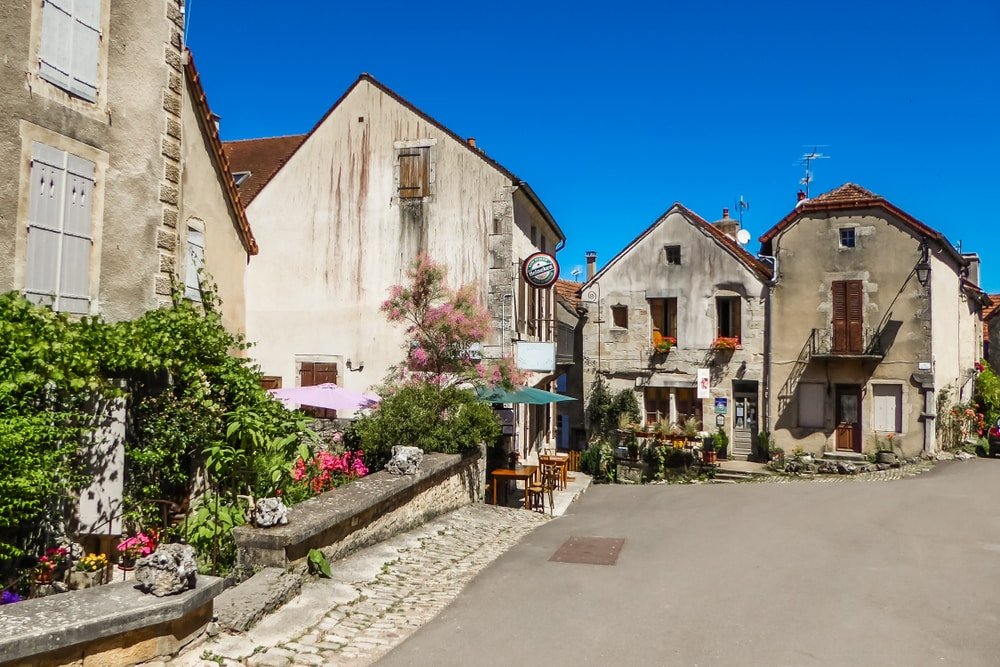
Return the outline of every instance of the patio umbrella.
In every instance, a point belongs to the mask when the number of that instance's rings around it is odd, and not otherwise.
[[[536,405],[575,400],[575,398],[535,388],[525,387],[513,392],[508,391],[500,387],[489,388],[483,387],[477,389],[478,398],[484,402],[493,403],[531,404]]]
[[[268,390],[270,394],[284,403],[294,403],[306,406],[336,410],[353,410],[374,407],[380,400],[379,396],[349,390],[332,383],[300,387],[291,387]]]

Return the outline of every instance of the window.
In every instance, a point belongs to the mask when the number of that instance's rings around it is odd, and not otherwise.
[[[613,324],[614,327],[623,328],[628,328],[628,306],[619,304],[611,307]]]
[[[547,239],[544,234],[540,235],[539,242],[539,250],[542,252],[547,252]]]
[[[204,270],[204,259],[205,247],[204,232],[190,224],[187,228],[185,285],[185,298],[195,301],[201,301],[202,296],[201,287],[202,274]]]
[[[425,146],[421,147],[407,148],[399,150],[399,198],[421,198],[430,195],[429,182],[430,161],[429,157],[430,147]]]
[[[234,185],[238,187],[251,175],[251,171],[239,171],[232,174],[234,182]]]
[[[717,337],[735,338],[737,341],[741,340],[741,302],[739,297],[716,297],[717,315]]]
[[[677,298],[660,298],[658,299],[649,299],[649,303],[652,331],[659,332],[662,336],[673,338],[676,342],[677,338]]]
[[[832,286],[832,304],[833,352],[838,353],[860,354],[864,351],[863,328],[863,288],[862,281],[833,281]]]
[[[42,78],[76,96],[92,102],[97,99],[98,61],[101,37],[100,30],[101,0],[43,0],[42,7],[40,48],[39,55],[39,74]]]
[[[664,245],[666,264],[671,265],[681,265],[681,247],[678,245]]]
[[[824,427],[825,407],[825,385],[817,383],[799,383],[798,388],[798,427],[816,429]]]
[[[30,301],[51,305],[54,310],[71,313],[84,314],[90,311],[90,267],[92,244],[92,206],[95,164],[69,153],[38,142],[32,142],[32,151],[25,295]]]
[[[840,246],[846,248],[854,248],[856,243],[855,230],[854,228],[842,228],[839,230],[840,234]]]
[[[878,432],[887,432],[898,433],[902,432],[902,387],[898,385],[876,384],[873,386],[874,408],[874,430]]]
[[[667,388],[647,388],[644,389],[644,401],[645,425],[654,425],[658,419],[670,421],[670,390]]]
[[[309,362],[301,362],[299,373],[299,387],[312,386],[327,383],[337,384],[337,364],[333,363]],[[337,414],[335,410],[302,406],[302,410],[316,418],[322,418],[331,419],[336,418]]]

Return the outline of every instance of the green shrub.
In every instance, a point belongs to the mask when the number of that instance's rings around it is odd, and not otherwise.
[[[443,388],[431,382],[407,384],[384,398],[374,411],[355,420],[353,429],[360,440],[366,463],[371,471],[380,470],[391,455],[392,447],[398,445],[419,447],[426,452],[457,453],[477,448],[481,443],[492,443],[500,434],[501,428],[490,405],[478,401],[472,392],[452,386]]]

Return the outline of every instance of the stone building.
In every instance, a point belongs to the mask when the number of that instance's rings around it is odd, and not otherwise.
[[[726,429],[737,457],[749,456],[761,422],[759,413],[764,379],[764,327],[769,267],[747,252],[734,238],[740,225],[724,211],[723,219],[713,225],[678,203],[672,206],[595,275],[596,257],[588,255],[588,278],[580,292],[588,315],[583,337],[585,386],[588,392],[599,374],[614,392],[629,388],[635,392],[647,426],[663,420],[679,426],[693,417],[704,430]],[[708,371],[709,385],[699,398],[698,370]]]
[[[574,397],[574,401],[561,402],[556,405],[557,415],[556,441],[558,448],[580,450],[586,448],[586,434],[583,374],[583,340],[588,311],[581,301],[580,292],[583,283],[559,279],[555,285],[556,297],[556,317],[558,329],[556,358],[558,374],[556,381],[559,393]]]
[[[535,251],[554,254],[565,235],[530,186],[487,155],[472,139],[463,139],[367,74],[362,74],[307,134],[228,142],[225,148],[234,168],[253,228],[263,250],[249,268],[247,280],[247,332],[255,346],[251,352],[273,384],[294,385],[328,380],[359,391],[381,383],[388,368],[403,359],[401,328],[388,323],[378,309],[391,285],[402,282],[407,268],[421,252],[447,267],[449,284],[475,283],[496,322],[482,353],[486,358],[511,354],[516,341],[554,341],[555,333],[553,290],[532,291],[520,277],[520,263]],[[529,410],[517,423],[525,425],[521,440],[552,439],[552,415]],[[548,388],[553,375],[541,373],[534,382]]]
[[[805,200],[761,237],[763,254],[775,257],[776,281],[772,294],[770,411],[772,431],[777,445],[789,452],[798,447],[815,454],[838,452],[850,456],[869,452],[891,435],[897,449],[907,456],[936,450],[935,421],[940,392],[946,392],[945,407],[971,398],[975,364],[982,350],[981,308],[989,301],[978,287],[978,257],[957,252],[943,235],[882,198],[850,182],[811,200]]]
[[[181,230],[184,152],[202,140],[198,135],[183,144],[184,109],[199,92],[186,89],[182,38],[184,21],[182,0],[137,0],[126,2],[103,0],[41,0],[34,2],[11,2],[0,4],[0,34],[4,55],[0,76],[0,234],[0,290],[18,290],[32,300],[71,314],[100,314],[110,320],[131,319],[170,301],[172,279],[186,261],[190,237]],[[251,239],[237,200],[222,203],[227,239],[214,244],[229,247]],[[220,162],[210,166],[218,183],[217,199],[228,194]],[[239,253],[243,267],[255,248],[250,242]]]

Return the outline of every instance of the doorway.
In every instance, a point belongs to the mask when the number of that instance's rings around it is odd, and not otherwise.
[[[733,406],[732,410],[733,430],[733,438],[732,453],[734,457],[742,459],[750,457],[753,452],[753,444],[758,432],[758,403],[757,382],[745,381],[733,381]]]
[[[861,441],[861,410],[862,388],[858,385],[837,385],[836,390],[836,447],[838,451],[853,451],[858,453],[862,452]]]

